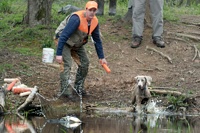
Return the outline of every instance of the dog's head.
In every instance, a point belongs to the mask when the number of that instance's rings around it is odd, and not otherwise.
[[[152,80],[153,79],[149,76],[136,76],[135,79],[137,83],[138,88],[140,89],[144,89],[151,84]]]

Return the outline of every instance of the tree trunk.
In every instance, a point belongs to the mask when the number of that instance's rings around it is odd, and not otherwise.
[[[23,23],[24,23],[30,26],[31,27],[36,26],[34,25],[46,24],[46,25],[50,24],[51,20],[51,11],[53,0],[28,0],[27,11],[27,13],[24,19]]]

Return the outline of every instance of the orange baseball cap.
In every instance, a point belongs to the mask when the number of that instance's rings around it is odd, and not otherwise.
[[[93,1],[88,1],[86,4],[85,8],[88,9],[94,8],[97,9],[98,7],[98,6],[97,2]]]

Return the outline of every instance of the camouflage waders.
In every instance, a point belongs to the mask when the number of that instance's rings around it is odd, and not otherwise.
[[[88,72],[89,62],[89,60],[86,53],[84,46],[78,47],[78,48],[67,46],[69,45],[64,45],[63,52],[62,51],[64,69],[63,70],[61,69],[60,77],[61,89],[61,93],[62,91],[64,95],[72,95],[72,90],[69,86],[68,80],[70,79],[70,73],[72,65],[72,57],[77,64],[78,66],[78,69],[76,75],[75,85],[74,87],[78,92],[83,91],[84,87],[84,82]]]

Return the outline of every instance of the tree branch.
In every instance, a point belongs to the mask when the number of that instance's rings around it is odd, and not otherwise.
[[[172,59],[168,56],[157,50],[153,48],[151,48],[147,46],[146,48],[147,50],[151,50],[159,54],[165,58],[172,64]]]
[[[197,45],[193,45],[193,46],[195,50],[195,54],[192,60],[193,62],[198,56],[200,59],[200,53],[197,47],[195,46]]]

